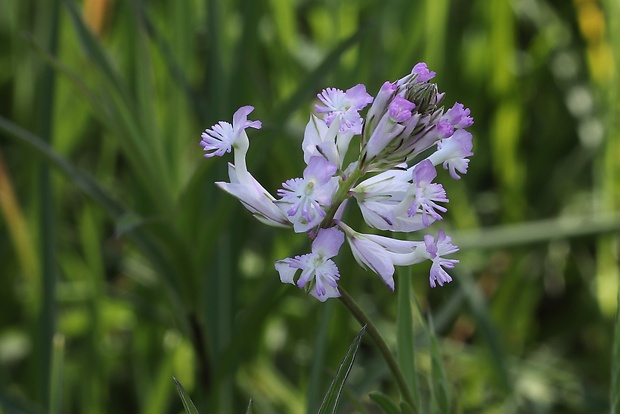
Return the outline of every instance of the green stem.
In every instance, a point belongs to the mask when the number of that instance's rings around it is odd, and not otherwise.
[[[365,173],[362,169],[356,168],[339,187],[335,195],[331,206],[322,222],[320,226],[322,228],[328,228],[334,226],[333,220],[336,213],[341,204],[349,197],[349,193],[350,189],[354,186],[358,179],[362,177]]]
[[[395,358],[389,349],[385,341],[371,320],[348,293],[339,285],[339,290],[341,294],[339,299],[344,305],[358,321],[362,326],[366,325],[366,331],[373,341],[387,364],[400,390],[402,396],[413,410],[417,413],[417,406],[414,401],[413,397],[409,388]]]

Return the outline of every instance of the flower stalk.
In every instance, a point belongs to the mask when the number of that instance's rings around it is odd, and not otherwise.
[[[400,391],[402,397],[409,405],[416,414],[418,412],[413,395],[407,384],[402,372],[399,367],[397,362],[382,336],[370,318],[346,291],[341,287],[339,288],[341,295],[339,298],[340,301],[362,326],[366,326],[366,332],[375,344],[379,352],[382,356],[394,378]]]

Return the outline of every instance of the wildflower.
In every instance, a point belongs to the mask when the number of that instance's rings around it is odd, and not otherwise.
[[[340,277],[338,269],[336,265],[331,259],[337,255],[340,248],[344,241],[344,236],[342,232],[335,227],[325,229],[320,229],[312,244],[312,252],[308,254],[302,255],[275,261],[275,267],[278,272],[283,283],[288,283],[295,284],[300,288],[305,288],[313,296],[323,302],[329,298],[340,296],[337,283]],[[294,276],[301,269],[301,274],[295,283]]]
[[[311,157],[316,156],[321,156],[330,162],[341,168],[351,140],[355,133],[350,130],[340,132],[337,123],[333,123],[328,127],[325,121],[316,117],[315,115],[311,115],[310,120],[306,126],[302,147],[304,155],[304,160],[307,165]]]
[[[436,202],[448,202],[445,191],[441,184],[431,183],[436,177],[436,171],[433,165],[429,160],[425,159],[413,167],[406,169],[394,169],[377,175],[359,184],[352,190],[354,196],[358,201],[362,214],[367,224],[376,229],[406,232],[416,231],[427,227],[435,221],[441,219],[439,212],[445,213],[447,209],[441,206]]]
[[[431,182],[436,178],[437,174],[435,168],[430,160],[426,159],[416,165],[413,169],[413,183],[408,189],[403,199],[395,209],[394,215],[398,216],[405,211],[409,217],[419,214],[422,216],[422,222],[425,227],[429,226],[432,220],[442,220],[441,215],[436,211],[447,212],[446,208],[439,205],[435,202],[448,202],[443,185]]]
[[[255,109],[251,106],[243,106],[237,110],[233,116],[233,124],[224,121],[220,121],[210,129],[206,129],[201,135],[202,139],[200,143],[206,153],[205,157],[221,156],[225,153],[230,153],[232,147],[234,147],[242,152],[244,156],[249,146],[249,141],[245,129],[250,127],[260,129],[263,124],[259,121],[248,121],[247,116]]]
[[[430,155],[429,159],[434,165],[443,164],[444,169],[448,169],[453,179],[460,179],[460,176],[455,172],[457,171],[464,175],[467,171],[469,160],[465,158],[473,155],[472,151],[473,146],[471,133],[459,128],[451,137],[438,141],[437,146],[437,151]]]
[[[331,206],[331,198],[338,185],[332,178],[338,167],[318,155],[310,158],[308,165],[304,171],[303,178],[290,179],[283,183],[283,188],[277,191],[281,199],[276,202],[286,214],[294,226],[295,232],[305,232],[318,225],[326,214],[324,208]]]
[[[326,113],[324,120],[329,127],[336,119],[339,125],[340,131],[343,132],[350,130],[357,134],[361,134],[363,121],[358,112],[372,102],[373,98],[367,93],[364,85],[358,84],[345,92],[339,89],[333,88],[324,89],[318,96],[319,100],[325,105],[315,105],[317,113]]]
[[[289,227],[291,223],[279,208],[275,205],[275,198],[266,190],[262,186],[248,171],[243,176],[243,182],[238,177],[235,165],[229,163],[228,173],[229,172],[230,183],[222,182],[216,182],[216,184],[225,191],[239,199],[242,204],[260,221],[268,225],[279,227]]]
[[[416,248],[416,260],[414,264],[428,259],[432,261],[429,278],[431,287],[434,288],[438,283],[440,286],[453,280],[444,268],[454,268],[454,265],[460,261],[456,259],[447,259],[442,256],[444,256],[457,252],[458,248],[451,243],[451,238],[445,234],[444,230],[439,230],[437,238],[430,235],[424,236],[424,249],[420,248]]]
[[[201,144],[207,157],[221,156],[234,150],[234,164],[229,164],[230,183],[218,182],[218,186],[237,198],[259,221],[276,226],[292,226],[296,233],[306,233],[312,241],[312,253],[276,261],[275,266],[282,282],[295,284],[322,301],[339,296],[338,283],[340,274],[332,258],[337,255],[345,236],[355,259],[360,266],[377,274],[388,287],[393,291],[395,266],[407,266],[427,260],[432,262],[429,278],[431,288],[452,281],[447,271],[459,261],[445,257],[459,250],[441,229],[436,236],[427,235],[421,240],[400,240],[381,235],[359,233],[344,223],[343,217],[349,198],[355,198],[366,224],[379,230],[397,232],[414,232],[425,228],[438,221],[447,210],[443,204],[449,201],[444,187],[435,181],[437,177],[436,166],[441,164],[454,180],[467,172],[472,149],[472,134],[464,130],[474,124],[469,109],[458,102],[445,111],[441,104],[445,96],[432,81],[436,74],[422,62],[415,65],[410,73],[397,81],[383,83],[375,99],[368,94],[364,85],[359,84],[345,91],[333,88],[324,89],[318,96],[321,104],[314,106],[322,118],[312,114],[305,128],[302,144],[303,158],[306,165],[302,177],[286,180],[278,191],[276,200],[247,170],[245,158],[249,145],[246,128],[261,128],[261,122],[246,119],[253,109],[249,106],[242,107],[235,113],[232,125],[222,121],[203,132]],[[361,135],[358,159],[346,164],[351,142],[356,135]],[[365,119],[360,115],[360,111],[372,102]]]
[[[362,234],[353,230],[343,222],[339,221],[338,225],[345,231],[348,244],[355,259],[362,268],[369,269],[381,277],[385,284],[393,291],[394,289],[394,282],[393,275],[395,271],[394,265],[405,266],[415,263],[418,258],[415,254],[416,249],[424,243],[420,242],[399,240],[377,235],[367,234]]]

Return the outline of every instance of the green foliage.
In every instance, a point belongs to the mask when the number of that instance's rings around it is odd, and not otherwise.
[[[458,182],[446,182],[449,215],[429,230],[444,227],[461,249],[453,283],[430,291],[425,264],[399,271],[395,293],[389,292],[375,275],[360,270],[344,247],[338,263],[343,285],[385,338],[415,404],[409,407],[380,353],[371,343],[360,346],[337,412],[471,412],[594,413],[619,412],[620,326],[616,315],[620,274],[617,257],[620,226],[620,105],[618,76],[620,37],[618,2],[536,0],[520,1],[361,1],[191,0],[183,1],[3,0],[0,7],[0,245],[0,411],[8,413],[180,413],[191,395],[200,412],[243,413],[251,396],[252,412],[315,413],[338,364],[361,326],[339,301],[322,305],[299,290],[279,283],[273,260],[306,252],[306,238],[256,223],[248,212],[212,184],[226,179],[226,159],[204,159],[198,145],[200,132],[220,120],[229,120],[240,105],[252,105],[264,128],[250,132],[249,170],[272,192],[303,170],[300,143],[315,95],[324,87],[348,88],[362,82],[373,95],[384,81],[402,77],[418,61],[427,61],[450,105],[457,100],[472,109],[475,154],[468,174]],[[174,394],[173,375],[188,389],[183,401]],[[349,210],[346,222],[363,230],[361,219]]]
[[[325,395],[322,403],[318,411],[319,414],[335,413],[338,407],[343,388],[353,366],[360,344],[365,332],[366,328],[364,325],[352,342],[347,352],[338,369],[337,373]]]
[[[200,414],[189,396],[185,390],[180,382],[175,378],[173,378],[175,384],[178,392],[183,404],[183,406],[187,414]]]

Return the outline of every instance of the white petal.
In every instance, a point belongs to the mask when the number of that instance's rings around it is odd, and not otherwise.
[[[287,259],[282,260],[275,261],[275,268],[278,272],[280,276],[281,283],[288,283],[295,284],[294,279],[294,274],[300,269],[290,267],[286,261]]]

